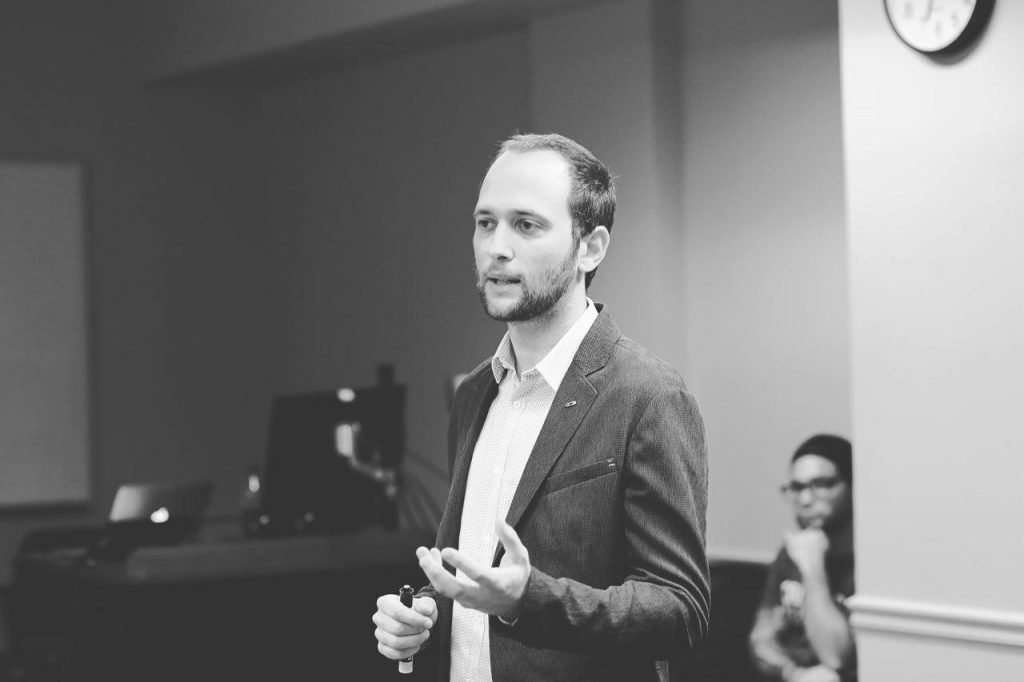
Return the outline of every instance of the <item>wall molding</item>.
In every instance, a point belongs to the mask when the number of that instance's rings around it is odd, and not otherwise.
[[[912,635],[932,639],[939,639],[1004,646],[1024,649],[1024,613],[973,608],[865,595],[853,595],[845,602],[851,611],[851,622],[855,630]]]
[[[778,550],[764,550],[730,547],[708,547],[707,554],[709,560],[728,561],[736,561],[769,564],[774,560]]]

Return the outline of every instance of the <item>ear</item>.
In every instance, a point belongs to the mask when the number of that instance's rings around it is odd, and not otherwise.
[[[595,227],[590,234],[581,237],[578,255],[578,266],[581,272],[588,273],[597,268],[604,259],[610,242],[610,233],[604,225]]]

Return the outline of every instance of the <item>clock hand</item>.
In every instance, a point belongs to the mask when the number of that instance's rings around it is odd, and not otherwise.
[[[926,13],[922,18],[922,22],[927,22],[930,17],[932,13],[934,4],[934,0],[928,0],[927,9]]]

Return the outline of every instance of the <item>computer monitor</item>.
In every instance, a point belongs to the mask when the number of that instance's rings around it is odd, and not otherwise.
[[[265,534],[274,535],[319,532],[331,533],[352,531],[375,525],[393,528],[397,526],[397,475],[405,444],[404,416],[405,388],[394,383],[391,368],[385,365],[378,368],[378,385],[362,388],[344,388],[275,396],[272,403],[264,479],[261,489],[263,511],[266,517]]]

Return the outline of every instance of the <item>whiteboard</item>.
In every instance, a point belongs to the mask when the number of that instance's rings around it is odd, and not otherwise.
[[[61,161],[0,161],[0,506],[77,503],[89,501],[90,487],[84,244],[84,193],[82,163]]]

